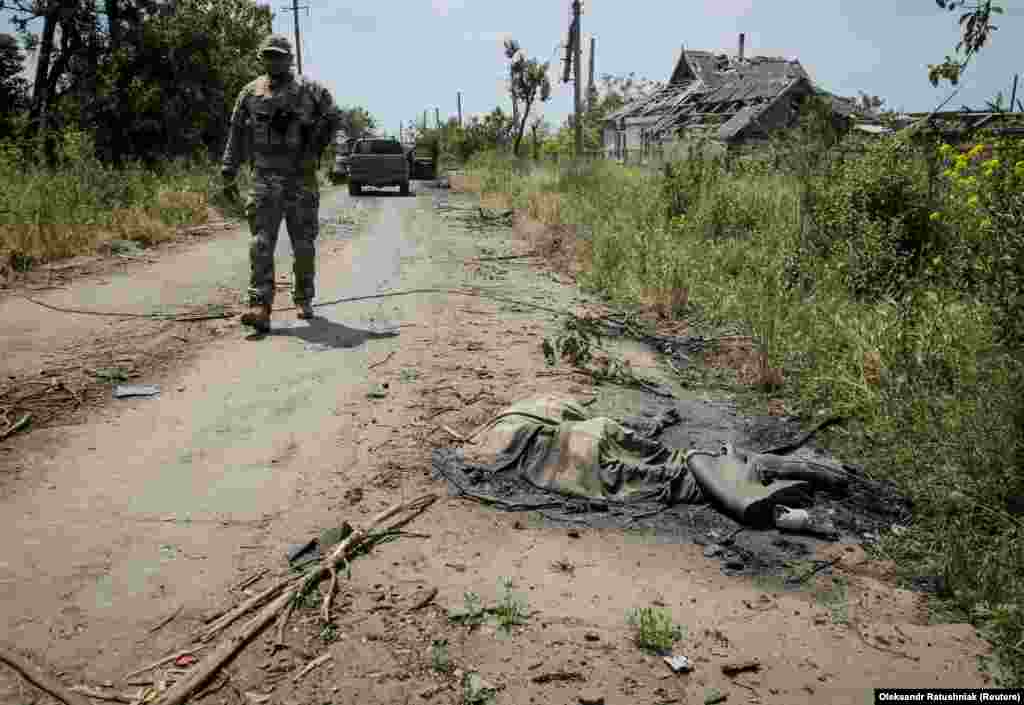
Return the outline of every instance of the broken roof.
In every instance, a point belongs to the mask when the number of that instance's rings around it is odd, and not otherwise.
[[[797,59],[758,56],[742,59],[705,51],[687,50],[683,48],[667,85],[609,115],[608,121],[648,122],[651,117],[658,117],[652,130],[655,135],[683,127],[716,126],[719,139],[728,141],[738,137],[783,96],[795,91],[818,92],[830,98],[840,113],[848,114],[843,100],[812,88],[808,74]]]

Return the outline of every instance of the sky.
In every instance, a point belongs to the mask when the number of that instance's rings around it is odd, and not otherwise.
[[[950,95],[950,87],[933,88],[927,80],[927,64],[940,62],[958,41],[957,15],[939,9],[933,0],[620,0],[583,0],[583,75],[586,82],[590,38],[595,36],[595,73],[668,80],[682,47],[736,53],[739,32],[746,33],[746,54],[797,57],[818,86],[838,95],[855,96],[861,91],[884,98],[888,108],[910,111],[930,111]],[[573,111],[573,87],[560,82],[571,0],[380,0],[358,3],[335,0],[300,0],[300,29],[304,75],[325,84],[339,105],[367,107],[386,133],[397,134],[401,123],[420,119],[426,109],[431,123],[438,108],[442,120],[457,114],[457,92],[462,92],[463,117],[487,113],[497,105],[510,109],[506,88],[507,64],[501,44],[506,36],[516,39],[531,57],[551,62],[552,96],[542,107],[545,118],[557,126]],[[1024,73],[1024,54],[1017,43],[1024,37],[1024,0],[1001,0],[1006,10],[990,43],[969,70],[949,108],[980,108],[1000,90],[1008,94],[1015,72]],[[274,30],[294,38],[294,14],[282,4],[274,4]],[[0,31],[10,31],[6,16],[0,22]],[[1017,94],[1024,98],[1024,79]]]

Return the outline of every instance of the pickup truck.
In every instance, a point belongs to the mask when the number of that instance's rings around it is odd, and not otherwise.
[[[350,195],[360,195],[364,186],[380,187],[385,186],[398,186],[402,195],[409,195],[410,169],[406,154],[401,143],[397,140],[380,138],[357,139],[352,145],[351,151],[347,159],[349,190]]]

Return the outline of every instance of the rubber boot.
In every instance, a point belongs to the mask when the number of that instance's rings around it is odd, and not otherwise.
[[[240,320],[243,325],[253,327],[258,331],[264,333],[269,332],[270,326],[271,306],[268,304],[255,304],[250,306],[247,312],[242,315]]]
[[[312,319],[315,315],[312,304],[308,302],[295,303],[299,311],[297,315],[299,319]]]

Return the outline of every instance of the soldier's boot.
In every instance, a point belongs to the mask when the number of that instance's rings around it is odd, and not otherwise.
[[[297,315],[301,319],[312,319],[315,315],[313,307],[310,302],[300,302],[296,304],[299,311]]]
[[[254,304],[249,307],[247,312],[242,315],[240,320],[243,325],[255,328],[257,331],[265,333],[270,331],[271,306],[268,304]]]

